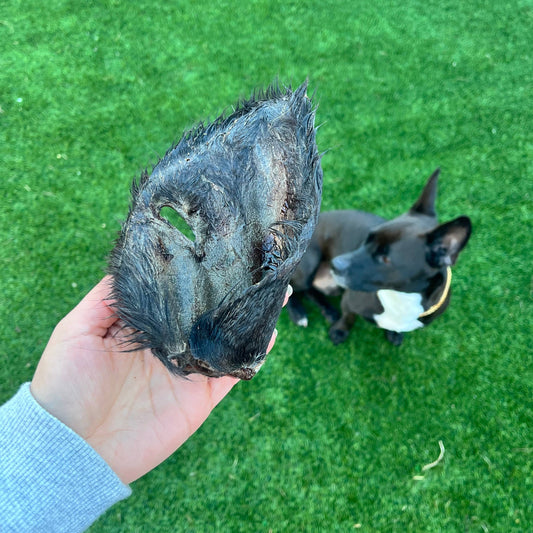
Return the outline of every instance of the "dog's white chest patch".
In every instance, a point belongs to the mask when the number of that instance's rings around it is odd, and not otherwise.
[[[374,319],[379,327],[388,330],[396,332],[408,332],[423,327],[424,324],[417,319],[424,310],[421,303],[422,295],[418,293],[407,293],[384,289],[377,292],[378,297],[384,310],[380,315],[374,315]]]

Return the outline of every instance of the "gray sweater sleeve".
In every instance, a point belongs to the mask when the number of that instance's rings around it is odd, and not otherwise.
[[[79,532],[85,530],[105,511],[115,503],[131,494],[130,488],[122,483],[106,462],[83,439],[41,407],[35,400],[30,391],[30,383],[25,383],[11,400],[0,407],[0,531],[5,532]]]

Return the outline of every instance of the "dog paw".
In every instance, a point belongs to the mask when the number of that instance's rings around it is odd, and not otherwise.
[[[307,315],[303,312],[290,300],[289,301],[287,308],[290,320],[296,325],[300,327],[308,327],[308,319]]]
[[[337,345],[343,342],[347,339],[349,333],[345,330],[330,328],[329,332],[329,336],[333,344]]]
[[[395,346],[399,346],[401,345],[403,341],[404,335],[403,333],[396,332],[388,330],[385,330],[385,334],[386,338],[391,344]]]

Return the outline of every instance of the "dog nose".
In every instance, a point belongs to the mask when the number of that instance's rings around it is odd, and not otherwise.
[[[349,264],[348,258],[344,255],[340,255],[332,259],[331,264],[332,269],[335,273],[339,274],[342,273],[348,268]]]

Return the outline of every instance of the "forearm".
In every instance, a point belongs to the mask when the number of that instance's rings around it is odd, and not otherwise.
[[[14,532],[41,531],[53,532],[60,531],[76,532],[85,530],[106,510],[116,502],[127,497],[131,492],[130,488],[123,484],[103,459],[78,435],[42,408],[32,396],[27,382],[10,401],[0,407],[0,515],[2,519],[2,531]]]

